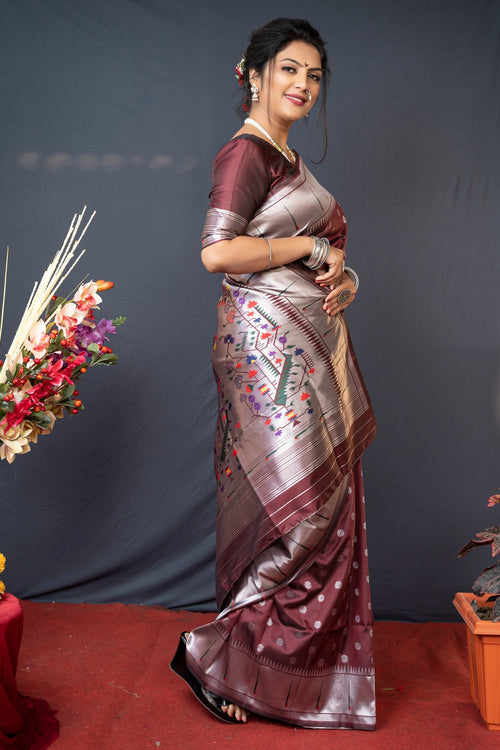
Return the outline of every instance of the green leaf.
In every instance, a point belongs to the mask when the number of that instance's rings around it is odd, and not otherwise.
[[[500,564],[496,564],[485,569],[479,578],[474,583],[472,588],[474,593],[479,596],[482,596],[486,594],[500,594]]]
[[[112,320],[112,324],[116,327],[118,327],[124,324],[127,319],[126,317],[122,316],[118,316],[118,317]]]
[[[87,347],[87,351],[91,352],[95,354],[99,354],[99,348],[98,344],[94,343],[90,343]]]
[[[96,361],[91,364],[95,365],[107,365],[116,364],[118,357],[116,354],[113,353],[109,354],[105,354],[99,357]]]
[[[42,427],[43,428],[47,428],[51,426],[52,422],[51,418],[47,414],[42,411],[38,412],[33,412],[30,416],[28,420]]]
[[[72,383],[71,385],[68,384],[65,386],[60,390],[61,400],[62,401],[66,400],[71,397],[75,389],[75,387]]]
[[[46,317],[49,317],[56,309],[58,307],[66,301],[66,298],[61,296],[57,296],[56,300],[51,300],[48,305],[47,308],[47,313]]]

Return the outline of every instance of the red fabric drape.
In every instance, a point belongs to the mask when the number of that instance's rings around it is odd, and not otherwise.
[[[59,725],[54,712],[45,701],[18,695],[16,680],[17,664],[23,629],[23,614],[19,600],[11,594],[6,594],[0,601],[0,748],[8,750],[45,750],[58,736]]]

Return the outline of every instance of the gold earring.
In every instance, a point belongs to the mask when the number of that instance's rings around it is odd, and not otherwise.
[[[251,91],[252,95],[251,99],[255,102],[260,100],[258,95],[259,91],[258,87],[255,82],[251,82]]]

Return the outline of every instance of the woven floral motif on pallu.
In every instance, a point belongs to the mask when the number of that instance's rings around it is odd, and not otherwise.
[[[213,352],[213,362],[219,394],[219,406],[215,445],[215,462],[218,487],[218,567],[219,597],[221,601],[243,570],[260,551],[321,507],[373,438],[375,429],[373,413],[352,348],[343,316],[329,317],[322,310],[323,291],[297,265],[253,275],[245,285],[226,279],[219,307],[219,324]]]

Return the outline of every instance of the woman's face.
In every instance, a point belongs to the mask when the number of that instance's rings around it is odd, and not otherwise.
[[[259,102],[252,102],[250,115],[254,116],[260,112],[266,114],[271,122],[289,125],[305,116],[311,109],[319,96],[322,72],[320,54],[315,47],[299,40],[290,43],[271,60],[266,64],[262,76],[250,73],[250,82],[255,81],[259,89]]]

